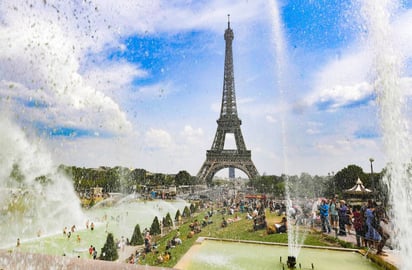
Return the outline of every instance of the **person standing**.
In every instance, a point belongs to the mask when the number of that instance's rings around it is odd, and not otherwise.
[[[349,235],[351,234],[352,227],[353,223],[353,217],[352,206],[348,204],[347,207],[347,211],[346,218],[347,222],[346,223],[346,230]]]
[[[341,200],[340,203],[339,212],[338,210],[339,218],[339,231],[338,235],[342,236],[346,236],[346,232],[347,216],[347,211],[348,209],[344,200]]]
[[[334,229],[337,234],[338,230],[338,211],[337,207],[336,198],[332,198],[332,199],[329,206],[330,210],[330,215],[331,225],[333,229]]]
[[[386,254],[383,250],[384,245],[385,247],[386,241],[390,238],[390,234],[387,227],[388,221],[386,214],[382,206],[379,206],[375,211],[376,224],[376,228],[381,237],[381,239],[378,244],[377,249],[377,254],[380,255],[386,256]]]
[[[331,231],[331,227],[329,221],[329,205],[326,200],[327,199],[323,199],[319,208],[321,221],[322,227],[322,231],[325,233],[330,233]]]
[[[93,259],[96,260],[97,258],[97,252],[95,247],[93,247]]]
[[[364,224],[363,220],[364,218],[361,212],[360,211],[360,206],[354,206],[353,209],[353,217],[354,221],[353,224],[355,229],[356,237],[357,247],[361,247],[361,238],[365,237],[364,236]]]
[[[376,226],[375,206],[373,201],[368,201],[368,206],[365,212],[365,216],[366,220],[367,230],[365,233],[365,238],[370,246],[381,241],[383,239],[382,238],[375,226]]]

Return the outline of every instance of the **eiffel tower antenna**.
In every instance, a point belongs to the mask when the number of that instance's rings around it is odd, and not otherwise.
[[[224,37],[226,45],[225,52],[223,90],[220,117],[217,121],[218,126],[211,149],[206,152],[206,160],[203,164],[197,175],[200,180],[210,184],[215,174],[220,170],[226,168],[236,168],[243,171],[251,180],[259,175],[257,170],[251,159],[251,151],[247,149],[240,128],[242,121],[238,118],[235,91],[233,62],[232,43],[234,36],[233,30],[230,27],[230,14],[228,14],[228,28],[225,30]],[[236,145],[236,149],[224,149],[225,140],[228,133],[234,135]]]

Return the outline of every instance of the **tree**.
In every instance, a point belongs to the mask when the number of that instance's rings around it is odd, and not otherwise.
[[[166,175],[161,173],[155,173],[153,176],[154,184],[157,185],[165,185],[166,179]]]
[[[191,213],[188,207],[186,205],[183,211],[183,217],[188,218],[190,217]]]
[[[88,206],[89,208],[93,207],[96,203],[94,196],[92,196]]]
[[[146,170],[142,169],[135,169],[131,172],[130,176],[131,180],[132,181],[139,185],[143,185],[146,184]]]
[[[168,212],[165,218],[165,220],[163,226],[166,227],[172,227],[173,225],[173,220],[172,220],[170,215]]]
[[[176,212],[175,217],[174,221],[175,219],[175,221],[179,221],[179,218],[181,215],[179,208]]]
[[[153,235],[159,235],[161,234],[161,230],[159,221],[157,216],[156,215],[152,223],[150,230],[150,234]]]
[[[351,188],[355,184],[357,179],[360,178],[364,184],[369,182],[367,177],[364,172],[362,168],[356,165],[349,165],[349,166],[336,173],[334,177],[336,188],[336,193],[341,193],[343,190]]]
[[[142,245],[144,243],[143,236],[142,236],[139,224],[136,224],[133,234],[130,241],[130,245],[134,246],[138,245]]]
[[[192,203],[190,206],[190,211],[193,215],[196,211],[197,209],[197,204]]]
[[[175,183],[177,186],[184,185],[190,185],[191,175],[186,171],[179,171],[175,176]]]
[[[107,237],[106,242],[101,250],[101,254],[100,259],[108,261],[113,261],[117,260],[119,256],[118,255],[117,249],[114,241],[113,234],[111,233],[109,233]]]

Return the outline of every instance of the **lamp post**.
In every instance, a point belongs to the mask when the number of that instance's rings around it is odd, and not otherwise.
[[[376,193],[375,189],[375,185],[373,177],[373,164],[374,160],[373,158],[369,158],[371,169],[371,177],[370,175],[371,181],[371,185],[374,198],[375,200],[375,193]]]

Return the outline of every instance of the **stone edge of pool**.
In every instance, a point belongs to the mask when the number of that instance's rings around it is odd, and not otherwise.
[[[268,242],[248,240],[242,240],[221,238],[207,237],[199,237],[196,241],[194,245],[190,248],[178,262],[173,268],[178,269],[184,270],[190,259],[196,252],[200,247],[203,242],[207,240],[214,241],[227,242],[238,243],[255,244],[264,245],[289,246],[286,243]],[[388,270],[398,270],[397,266],[396,266],[391,262],[389,262],[378,256],[369,252],[363,250],[348,248],[338,247],[320,246],[306,245],[302,245],[303,248],[319,249],[340,251],[345,252],[356,252],[363,256],[367,255],[366,256],[375,263],[381,267]]]

